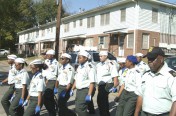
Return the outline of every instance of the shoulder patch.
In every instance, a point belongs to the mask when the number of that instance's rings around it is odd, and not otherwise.
[[[38,77],[41,79],[43,79],[43,76],[41,75]]]
[[[70,71],[73,69],[69,68],[69,72]]]
[[[146,65],[146,63],[142,63],[145,65]]]
[[[176,77],[176,72],[174,70],[170,70],[169,73],[174,77]]]
[[[92,66],[93,65],[89,64],[89,67],[92,68]]]
[[[146,73],[150,72],[150,70],[148,70],[144,72],[143,75]]]
[[[110,63],[111,65],[115,65],[111,62]]]

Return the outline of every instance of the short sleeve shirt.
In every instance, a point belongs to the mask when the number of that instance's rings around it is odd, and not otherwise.
[[[17,73],[15,77],[15,88],[19,88],[17,89],[23,88],[23,84],[29,85],[29,81],[30,81],[28,73],[25,69],[21,69],[23,70],[17,71]]]
[[[41,72],[39,72],[33,76],[31,81],[30,84],[29,91],[29,95],[32,96],[37,97],[39,92],[44,92],[46,84],[45,86],[45,80],[42,75]]]
[[[107,59],[106,61],[102,63],[103,62],[101,62],[96,65],[97,71],[97,75],[98,83],[97,81],[98,85],[101,85],[107,83],[113,83],[113,78],[119,76],[117,67],[116,66],[114,63]]]
[[[45,63],[48,67],[49,68],[43,71],[47,74],[45,75],[43,76],[45,76],[47,80],[56,80],[58,76],[59,64],[57,60],[55,59],[51,60],[47,59],[46,58]]]
[[[66,86],[70,83],[73,84],[74,73],[75,73],[74,69],[70,64],[66,64],[66,66],[61,66],[61,68],[59,70],[59,74],[57,80],[59,81],[59,85]]]
[[[135,90],[139,87],[137,86],[140,86],[141,80],[141,75],[139,71],[137,70],[136,70],[135,66],[134,68],[128,69],[127,73],[126,74],[126,78],[124,84],[125,84],[125,88],[124,89],[131,92],[137,91]]]
[[[142,80],[141,84],[135,93],[138,95],[143,97],[143,103],[142,107],[143,111],[154,114],[160,114],[165,113],[170,111],[171,107],[173,102],[176,101],[176,72],[169,68],[166,63],[165,63],[158,73],[154,73],[150,71],[145,73],[142,78]]]
[[[8,84],[14,84],[15,82],[15,77],[17,73],[16,68],[15,70],[15,65],[12,65],[9,71],[8,78]]]
[[[96,73],[95,66],[91,63],[87,62],[82,65],[79,65],[78,67],[74,78],[76,82],[76,88],[79,89],[85,88],[89,88],[90,83],[95,83],[96,81]]]

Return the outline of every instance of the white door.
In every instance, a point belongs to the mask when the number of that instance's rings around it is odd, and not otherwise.
[[[118,56],[124,56],[124,47],[123,49],[125,36],[123,33],[121,36],[120,34],[118,40],[119,38],[118,42],[119,40],[118,44],[119,42],[119,49],[118,52],[119,50]]]

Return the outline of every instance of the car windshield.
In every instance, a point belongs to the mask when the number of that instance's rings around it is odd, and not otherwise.
[[[70,54],[72,58],[71,61],[71,63],[75,63],[76,62],[77,54]]]
[[[94,62],[99,62],[100,61],[99,54],[100,53],[93,53],[93,56]]]
[[[165,61],[168,65],[169,67],[175,70],[176,70],[176,57],[172,57],[170,58],[166,58]]]

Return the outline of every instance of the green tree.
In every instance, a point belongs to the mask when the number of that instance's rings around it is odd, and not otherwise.
[[[15,43],[18,43],[18,37],[17,33],[20,31],[30,28],[39,24],[41,25],[42,24],[46,23],[47,21],[51,21],[55,19],[57,12],[57,7],[55,1],[56,0],[44,0],[41,2],[33,3],[33,1],[31,0],[0,0],[0,15],[1,13],[0,20],[0,48],[10,48],[14,50],[15,46]],[[62,13],[63,15],[61,16],[67,16],[63,14],[65,14],[65,10],[63,9]]]

